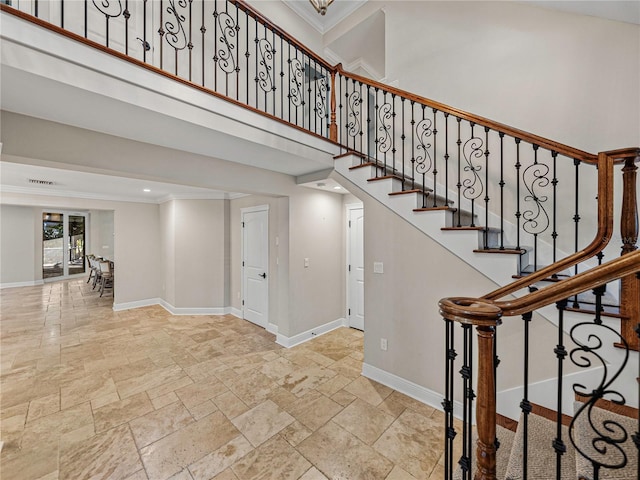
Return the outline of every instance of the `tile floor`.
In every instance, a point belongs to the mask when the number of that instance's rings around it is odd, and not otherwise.
[[[247,322],[232,316],[172,316],[159,306],[114,313],[111,296],[102,298],[81,280],[63,282],[1,291],[0,395],[0,477],[4,480],[66,479],[191,480],[318,479],[367,480],[442,479],[442,413],[360,375],[363,355],[363,333],[343,327],[295,348],[285,349],[274,343],[274,336]]]

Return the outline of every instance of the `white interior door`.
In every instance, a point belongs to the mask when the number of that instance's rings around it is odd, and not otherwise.
[[[348,209],[348,290],[347,294],[348,306],[348,322],[350,327],[364,330],[364,209],[361,207]]]
[[[269,274],[268,269],[269,263],[268,240],[268,206],[242,209],[242,261],[243,295],[242,304],[243,318],[264,328],[268,326],[268,294]]]

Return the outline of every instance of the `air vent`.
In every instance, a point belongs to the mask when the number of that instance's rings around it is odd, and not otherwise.
[[[55,182],[47,180],[35,179],[28,179],[28,182],[31,184],[44,185],[53,185],[56,183]]]

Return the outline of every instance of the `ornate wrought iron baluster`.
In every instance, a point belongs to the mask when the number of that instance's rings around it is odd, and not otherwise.
[[[480,159],[483,155],[483,142],[480,137],[476,137],[474,133],[475,123],[470,121],[471,131],[471,138],[464,143],[463,152],[466,164],[464,168],[464,172],[470,172],[471,176],[464,179],[462,183],[463,188],[463,196],[471,202],[471,221],[470,226],[475,228],[475,201],[482,194],[483,188],[482,181],[478,172],[482,170],[482,166],[474,164],[474,159]]]
[[[605,324],[597,324],[590,322],[581,322],[572,327],[569,334],[576,347],[570,351],[569,357],[576,366],[586,369],[592,369],[596,366],[601,367],[602,377],[597,386],[590,385],[574,384],[573,389],[576,394],[586,399],[574,415],[569,427],[569,437],[578,454],[590,461],[593,468],[593,478],[598,479],[602,468],[613,470],[624,468],[629,460],[626,452],[622,447],[629,439],[629,434],[621,424],[611,418],[602,419],[596,414],[597,402],[606,397],[616,404],[623,405],[627,402],[623,394],[611,388],[626,367],[629,357],[629,345],[623,336],[616,330]],[[624,352],[624,358],[610,375],[611,364],[604,359],[601,350],[605,344],[598,334],[599,329],[609,337],[612,334],[620,340],[618,344]],[[580,436],[589,440],[578,442],[576,438],[576,422],[581,422],[582,426]],[[638,446],[638,437],[632,438],[636,446]]]
[[[521,220],[520,199],[520,192],[521,178],[520,171],[521,167],[520,156],[520,145],[521,141],[519,138],[515,138],[516,150],[516,162],[515,166],[516,172],[516,210],[515,214],[516,220],[516,249],[520,249]]]
[[[457,175],[458,175],[456,187],[457,187],[457,197],[458,201],[457,212],[457,227],[461,227],[461,219],[462,197],[462,166],[461,164],[462,160],[461,147],[462,143],[461,138],[461,118],[456,117],[457,125],[457,142],[456,140],[457,148]]]
[[[124,41],[125,47],[125,54],[128,55],[129,53],[129,20],[131,15],[128,6],[130,1],[126,0],[125,1],[125,8],[123,13],[125,20],[125,37]]]
[[[206,52],[205,44],[206,46],[205,39],[206,28],[205,23],[205,1],[201,0],[201,20],[202,20],[200,29],[201,35],[201,63],[202,81],[201,83],[204,88],[205,85],[205,50]]]
[[[522,464],[522,479],[527,480],[528,474],[528,417],[532,409],[532,407],[529,401],[529,328],[532,317],[532,311],[521,315],[524,322],[524,349],[523,358],[524,369],[523,382],[524,386],[523,399],[520,404],[520,407],[523,414],[523,441]],[[530,287],[529,290],[532,291],[538,290],[534,287]]]
[[[405,142],[406,138],[405,131],[405,99],[403,96],[401,99],[401,123],[402,127],[401,140],[401,157],[402,169],[403,187],[403,191],[404,189],[405,181],[406,177],[405,172]]]
[[[444,184],[445,202],[444,206],[447,207],[449,204],[449,190],[448,192],[449,182],[449,129],[448,124],[449,113],[444,113],[445,121],[445,153],[444,157],[445,163],[445,179]]]
[[[463,399],[462,456],[458,462],[463,473],[463,479],[471,480],[472,476],[471,467],[471,456],[473,455],[472,444],[472,407],[473,403],[472,376],[472,367],[471,363],[472,347],[473,343],[471,338],[472,326],[463,324],[463,365],[459,373],[463,380]]]
[[[239,56],[240,48],[240,33],[239,14],[239,10],[238,3],[235,4],[236,10],[235,30],[236,34],[235,36],[236,40],[236,65],[235,69],[236,91],[236,100],[239,101],[240,99],[240,82],[239,78],[240,74],[240,60]]]
[[[556,264],[557,258],[557,239],[558,235],[557,228],[557,186],[559,182],[557,175],[557,152],[551,151],[552,160],[553,168],[553,178],[551,182],[553,187],[553,231],[551,235],[552,237],[552,262]],[[553,274],[553,278],[557,278],[557,274]]]
[[[218,91],[218,70],[220,58],[219,51],[220,53],[220,49],[218,46],[219,37],[218,32],[218,24],[220,24],[220,28],[223,29],[222,23],[217,8],[217,1],[214,1],[214,10],[213,14],[214,20],[214,54],[213,58],[214,62],[214,91]],[[224,43],[224,39],[225,37],[223,32],[221,39]]]
[[[83,0],[84,5],[84,38],[87,38],[88,34],[88,0]],[[144,24],[143,28],[146,33],[146,0],[144,0],[144,10],[145,8],[144,17]],[[35,15],[37,18],[37,13]]]
[[[504,250],[504,189],[505,185],[504,176],[504,133],[499,131],[500,145],[500,183],[499,181],[500,192],[500,250]]]
[[[489,133],[490,129],[487,127],[484,128],[485,134],[485,150],[484,154],[485,158],[485,198],[484,196],[485,207],[484,244],[484,248],[487,249],[489,248],[489,203],[490,199],[489,194],[489,158],[490,154],[489,147]]]
[[[105,46],[109,48],[110,40],[110,19],[119,17],[123,12],[123,8],[121,0],[115,0],[117,1],[109,0],[93,0],[93,3],[97,10],[102,13],[105,17]]]
[[[279,47],[280,55],[280,118],[285,119],[284,108],[284,75],[285,77],[284,70],[284,54],[283,37],[280,37],[280,49]]]
[[[245,52],[246,66],[245,71],[246,81],[245,85],[246,89],[246,104],[250,106],[250,76],[249,78],[250,70],[250,57],[249,28],[249,15],[245,12],[245,42],[246,48]]]
[[[60,6],[61,22],[60,27],[64,29],[64,0],[61,0],[60,2]]]
[[[169,0],[169,5],[167,8],[167,13],[171,16],[171,20],[167,20],[164,24],[165,37],[167,42],[174,50],[175,75],[178,76],[179,60],[178,52],[187,47],[187,37],[184,28],[184,23],[187,19],[183,14],[179,12],[178,8],[187,9],[187,0]]]
[[[411,123],[410,121],[411,129],[411,153],[412,151],[411,160],[411,189],[415,189],[415,177],[416,169],[415,146],[415,141],[416,137],[415,124],[416,124],[415,117],[415,111],[414,107],[415,105],[415,101],[411,99]]]
[[[566,453],[567,449],[562,437],[563,388],[563,363],[567,353],[563,340],[564,334],[564,312],[567,306],[567,300],[562,300],[556,303],[558,311],[558,342],[554,350],[558,361],[557,389],[556,424],[556,437],[553,441],[552,445],[556,453],[556,479],[559,480],[562,478],[561,464],[562,455]]]
[[[388,121],[393,118],[393,112],[392,105],[387,100],[387,92],[383,90],[383,102],[378,110],[379,124],[378,130],[381,136],[377,137],[378,141],[378,148],[383,155],[384,161],[384,169],[385,175],[388,175],[389,165],[388,152],[393,148],[393,139],[390,132],[392,132],[392,126]],[[392,174],[393,172],[393,166],[392,168]]]
[[[189,32],[188,36],[189,36],[187,45],[189,58],[189,81],[192,81],[192,64],[193,44],[192,31],[193,23],[192,8],[192,4],[193,0],[189,0]]]
[[[432,206],[437,208],[437,176],[438,172],[437,167],[437,134],[438,132],[437,127],[437,109],[433,108],[432,110],[433,116],[433,151],[432,155],[433,161],[433,168],[432,172],[433,178],[433,202]]]
[[[544,205],[547,201],[548,197],[538,190],[548,186],[550,182],[547,176],[549,172],[549,167],[545,164],[538,162],[538,145],[533,144],[534,160],[533,164],[526,168],[523,173],[523,183],[528,192],[524,199],[525,202],[533,202],[532,207],[522,213],[523,223],[523,230],[527,233],[533,235],[534,241],[534,259],[533,268],[535,272],[538,268],[538,238],[539,234],[547,230],[549,223],[549,216]]]
[[[422,110],[422,118],[418,123],[416,127],[416,137],[418,142],[417,149],[420,153],[415,156],[416,172],[421,175],[422,204],[421,207],[426,209],[428,195],[426,183],[426,174],[431,171],[433,164],[433,160],[430,151],[432,145],[430,141],[434,131],[433,126],[433,121],[426,116],[426,106],[421,104]]]
[[[575,211],[573,219],[574,223],[574,251],[577,252],[579,247],[579,223],[580,219],[579,212],[579,170],[580,160],[574,158],[575,176]],[[578,296],[574,295],[573,304],[572,303],[573,308],[579,308]],[[578,275],[578,265],[576,264],[574,268],[574,275]]]
[[[349,145],[349,138],[353,138],[353,149],[356,149],[356,136],[362,133],[361,116],[361,109],[362,99],[360,91],[356,90],[356,81],[353,79],[353,90],[350,94],[346,93],[347,108],[348,110],[347,116],[348,120],[347,125],[347,145]]]
[[[360,106],[360,115],[359,117],[361,121],[365,117],[363,117],[362,111],[363,107],[363,103],[362,86],[363,86],[362,82],[358,82],[359,86],[360,103],[359,108]],[[362,153],[364,152],[363,143],[364,135],[363,126],[361,122],[359,128],[360,128],[359,137],[360,135],[360,147],[359,151]],[[354,145],[355,147],[355,143],[354,141]]]
[[[289,68],[289,92],[288,96],[289,100],[289,112],[292,104],[295,108],[295,124],[298,125],[299,119],[298,113],[299,111],[299,107],[304,106],[303,84],[304,78],[304,74],[303,63],[298,58],[298,49],[294,45],[295,57],[289,60],[290,61]],[[303,127],[304,125],[304,117],[303,119]]]
[[[275,32],[276,31],[272,30],[272,37],[271,41],[272,51],[272,69],[274,76],[276,71],[276,62],[277,54],[276,56],[277,51],[275,47],[276,46],[275,39]],[[276,103],[277,105],[276,93],[277,89],[276,84],[276,79],[274,78],[272,82],[272,114],[276,117]]]
[[[445,415],[445,455],[444,459],[445,469],[445,480],[452,480],[453,466],[453,443],[456,436],[454,425],[453,405],[454,399],[454,363],[457,355],[454,345],[454,326],[453,322],[449,320],[445,320],[445,340],[446,344],[445,353],[445,398],[442,404]]]

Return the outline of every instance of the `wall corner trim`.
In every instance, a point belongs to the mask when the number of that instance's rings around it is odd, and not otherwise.
[[[243,315],[241,310],[234,307],[228,307],[228,314],[230,314],[238,318],[243,319]]]
[[[443,394],[414,383],[408,380],[363,362],[362,376],[382,384],[436,409],[442,411]],[[463,412],[462,403],[458,401],[454,401],[454,417],[461,419]]]
[[[286,348],[290,348],[306,342],[316,337],[327,333],[338,328],[348,326],[346,318],[340,318],[338,319],[327,323],[301,333],[293,336],[294,337],[287,337],[281,334],[276,334],[276,343]]]
[[[176,307],[165,301],[166,300],[160,299],[160,304],[163,308],[173,315],[179,316],[182,315],[225,315],[230,313],[230,307]]]

